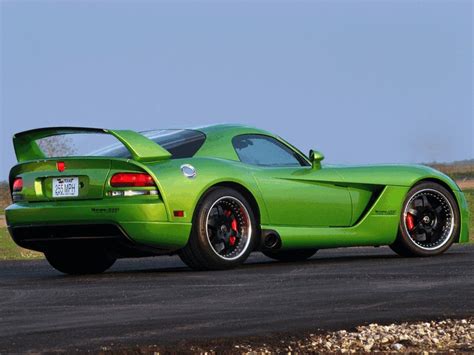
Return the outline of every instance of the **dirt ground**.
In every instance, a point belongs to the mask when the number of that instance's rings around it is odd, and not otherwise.
[[[459,187],[463,190],[474,189],[474,179],[469,179],[467,180],[460,180],[456,181]]]

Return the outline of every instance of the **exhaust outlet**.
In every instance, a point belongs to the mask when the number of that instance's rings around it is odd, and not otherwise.
[[[261,245],[263,249],[279,249],[281,246],[281,241],[280,237],[276,231],[272,230],[265,230],[263,231],[262,232],[262,240]]]

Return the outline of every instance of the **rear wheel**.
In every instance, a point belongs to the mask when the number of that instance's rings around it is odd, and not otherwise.
[[[405,200],[402,211],[399,227],[399,231],[397,239],[390,247],[398,254],[404,256],[431,256],[441,254],[449,248],[459,234],[460,218],[457,202],[449,191],[439,184],[430,182],[425,182],[417,185],[410,190]]]
[[[225,269],[234,267],[243,263],[254,248],[256,221],[251,206],[243,196],[236,190],[218,187],[210,190],[197,206],[193,222],[193,228],[188,243],[179,253],[180,258],[191,268],[200,270]]]
[[[63,273],[72,275],[89,274],[95,274],[104,272],[114,264],[116,260],[116,258],[110,256],[103,250],[80,250],[54,250],[46,251],[45,254],[47,260],[53,268]]]
[[[263,254],[268,257],[279,261],[290,262],[299,261],[303,261],[313,256],[319,249],[299,249],[297,250],[262,250]]]

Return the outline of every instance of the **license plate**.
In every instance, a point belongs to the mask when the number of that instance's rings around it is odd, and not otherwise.
[[[67,177],[63,178],[53,178],[52,191],[52,195],[54,198],[69,197],[77,197],[79,193],[79,186],[78,177]]]

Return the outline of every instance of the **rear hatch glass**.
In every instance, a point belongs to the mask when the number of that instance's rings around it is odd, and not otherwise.
[[[124,145],[116,138],[111,135],[98,133],[76,133],[70,134],[58,135],[40,139],[36,141],[46,157],[98,156],[106,157],[127,158],[131,158],[130,153]],[[186,129],[169,129],[165,130],[152,130],[139,133],[153,141],[171,153],[174,159],[193,157],[203,144],[206,138],[205,134],[199,131]]]

